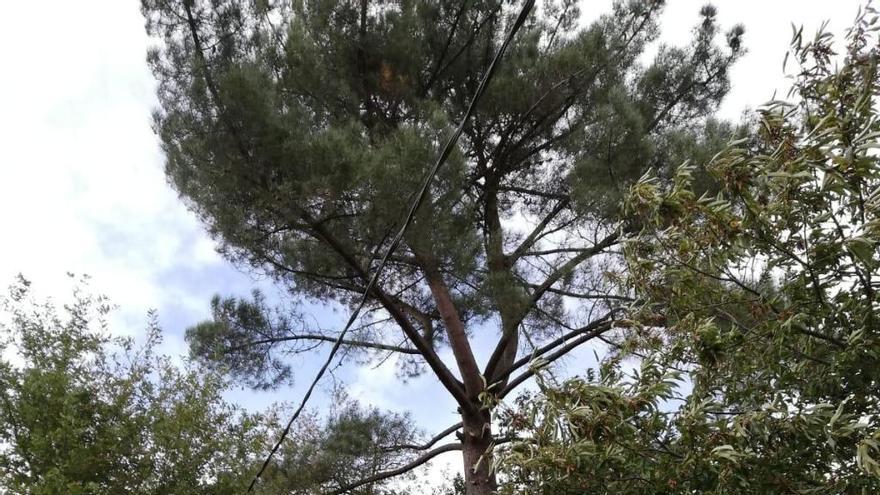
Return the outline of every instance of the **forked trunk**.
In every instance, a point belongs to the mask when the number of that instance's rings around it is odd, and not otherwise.
[[[465,491],[466,495],[489,495],[495,493],[497,487],[495,478],[487,451],[492,442],[491,413],[483,408],[478,398],[485,388],[485,382],[473,354],[465,327],[438,266],[436,259],[428,252],[416,252],[422,266],[439,313],[443,321],[451,349],[462,378],[465,393],[469,399],[469,407],[462,409],[463,432],[461,438],[464,465]]]

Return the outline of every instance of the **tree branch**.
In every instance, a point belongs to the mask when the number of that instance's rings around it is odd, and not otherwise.
[[[411,450],[426,450],[430,448],[438,442],[462,427],[463,423],[459,422],[444,430],[436,435],[426,443],[421,445],[409,444],[403,444],[384,446],[380,448],[384,451]]]
[[[429,287],[443,321],[453,356],[457,364],[468,395],[474,398],[482,391],[483,383],[480,375],[480,371],[475,359],[464,325],[452,299],[448,287],[433,262],[428,262],[425,272]]]
[[[274,344],[286,342],[304,340],[325,342],[332,343],[336,341],[336,337],[317,334],[299,334],[282,337],[269,338],[253,341],[230,348],[224,352],[230,353],[242,350],[251,347],[266,344]],[[381,343],[344,339],[340,342],[345,346],[366,348],[389,351],[406,354],[418,355],[422,354],[417,349]]]
[[[414,469],[424,464],[435,457],[441,454],[462,449],[462,443],[449,443],[436,448],[422,455],[410,462],[398,468],[381,472],[369,477],[346,485],[325,493],[325,495],[339,495],[348,493],[357,488],[366,485],[401,475]]]
[[[589,332],[589,338],[597,337],[611,328],[610,324],[613,311],[592,322],[582,327],[574,329],[534,350],[531,354],[520,359],[515,362],[507,369],[503,372],[499,374],[499,380],[507,377],[515,371],[556,348],[561,345]]]
[[[570,198],[569,194],[541,191],[528,188],[508,185],[503,185],[498,187],[498,191],[509,192],[514,192],[534,196],[563,201],[568,201]]]
[[[548,276],[542,284],[538,285],[532,296],[529,308],[535,305],[540,300],[543,295],[551,289],[553,285],[583,262],[592,257],[600,253],[617,242],[620,236],[619,232],[615,232],[605,237],[603,240],[589,248],[585,249]]]
[[[384,292],[377,285],[371,292],[395,320],[423,357],[443,385],[464,408],[470,407],[463,386],[445,365],[430,345],[423,340],[418,332]],[[184,1],[183,4],[190,33],[209,93],[218,109],[218,113],[228,131],[232,136],[243,159],[252,164],[252,158],[237,129],[229,119],[218,89],[209,70],[198,31],[198,27],[191,9],[191,2]],[[344,246],[327,231],[325,226],[312,217],[308,212],[300,208],[296,208],[296,215],[308,225],[317,239],[321,240],[337,253],[364,281],[368,281],[370,277],[352,254],[347,251]]]
[[[593,256],[600,253],[605,249],[616,243],[621,234],[616,232],[607,236],[603,240],[574,257],[548,276],[543,283],[539,285],[532,295],[528,304],[522,309],[515,322],[517,327],[550,288],[558,281],[581,263]],[[498,381],[494,375],[505,349],[512,337],[509,333],[505,332],[499,340],[485,368],[484,375],[491,378],[492,382]]]
[[[441,71],[441,67],[450,47],[455,34],[456,33],[462,16],[467,5],[467,2],[462,2],[454,18],[449,34],[439,55],[436,61],[436,64],[423,88],[423,94],[427,93]]]
[[[556,205],[538,224],[521,244],[509,255],[509,259],[512,261],[519,259],[527,250],[534,246],[543,231],[551,221],[565,209],[569,203],[569,199],[564,199],[559,201]]]
[[[463,385],[451,372],[438,356],[429,343],[425,341],[416,329],[390,297],[376,284],[372,290],[372,294],[392,316],[438,378],[438,379],[463,408],[470,408],[471,404],[467,397]],[[346,250],[344,246],[320,225],[316,225],[308,221],[320,239],[330,246],[364,281],[369,280],[369,275],[360,265],[354,256]],[[310,219],[304,211],[305,219]]]
[[[553,362],[564,356],[577,347],[613,328],[613,321],[609,320],[598,320],[577,331],[579,332],[589,332],[569,342],[545,358],[544,361],[548,364]],[[499,400],[503,398],[528,379],[536,374],[537,369],[529,369],[510,381],[502,391],[498,395]],[[521,359],[505,373],[507,375],[531,361],[532,357]],[[560,337],[547,346],[541,347],[543,349],[554,344],[557,345],[565,339],[565,337]]]
[[[610,294],[600,294],[578,293],[560,289],[550,288],[545,291],[547,292],[563,296],[586,300],[616,300],[630,302],[634,301],[635,299],[625,296]],[[539,286],[529,283],[530,287],[536,288]]]
[[[468,39],[461,48],[452,55],[448,62],[435,72],[433,79],[436,81],[454,62],[472,45],[480,31],[484,28],[487,23],[493,19],[501,8],[503,4],[500,1],[497,6],[482,20],[478,23]]]

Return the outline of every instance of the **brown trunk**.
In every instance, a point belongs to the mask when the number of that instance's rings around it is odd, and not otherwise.
[[[491,425],[488,412],[483,411],[479,418],[473,418],[463,417],[462,449],[464,466],[465,492],[468,495],[487,495],[494,494],[497,488],[494,471],[491,470],[491,457],[487,452],[492,442]]]
[[[466,495],[490,495],[496,493],[497,485],[488,451],[493,439],[491,428],[491,412],[482,408],[479,395],[484,392],[486,384],[473,353],[465,327],[445,280],[439,262],[428,246],[420,249],[417,244],[411,248],[422,270],[445,328],[450,348],[459,370],[467,397],[466,401],[459,401],[463,430],[459,437],[461,442]],[[430,200],[426,208],[430,211]]]
[[[517,290],[519,284],[514,276],[510,258],[505,255],[503,248],[504,243],[502,226],[498,210],[497,189],[497,180],[487,182],[486,193],[486,217],[487,235],[486,250],[488,266],[493,282],[490,286],[490,294],[498,310],[501,321],[501,337],[486,366],[484,373],[489,383],[501,389],[506,385],[506,378],[498,384],[496,377],[507,369],[516,359],[519,343],[519,324],[522,318],[525,293]]]

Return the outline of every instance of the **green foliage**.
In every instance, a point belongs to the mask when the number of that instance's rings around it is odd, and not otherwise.
[[[871,8],[863,10],[846,38],[841,61],[835,59],[831,35],[821,32],[808,42],[798,29],[793,34],[791,58],[796,64],[790,102],[772,102],[759,112],[759,132],[754,140],[734,142],[707,166],[719,185],[712,194],[703,194],[694,180],[694,165],[684,164],[669,180],[647,175],[631,188],[626,207],[641,230],[626,242],[627,281],[640,299],[597,381],[582,378],[546,390],[534,401],[512,410],[513,433],[519,436],[502,462],[512,481],[509,491],[527,493],[528,483],[539,481],[551,493],[875,493],[880,491],[880,399],[880,334],[876,275],[880,260],[880,167],[875,150],[878,136],[878,16]],[[633,359],[641,360],[641,372],[629,377],[623,371]]]
[[[333,396],[334,405],[329,414],[322,419],[313,414],[299,422],[289,441],[285,443],[261,484],[264,493],[287,492],[318,495],[336,490],[375,474],[395,468],[409,461],[416,449],[414,440],[419,437],[408,416],[382,412],[375,408],[365,408],[347,397],[340,389]],[[371,483],[345,492],[355,495],[392,495],[408,493],[385,483]],[[412,472],[397,481],[405,481],[415,479]]]
[[[298,295],[349,304],[363,288],[363,275],[400,217],[403,205],[437,154],[439,145],[470,102],[470,97],[509,24],[515,5],[497,0],[364,2],[315,0],[298,2],[189,1],[192,23],[180,2],[143,0],[149,32],[164,43],[148,57],[160,84],[156,129],[163,141],[168,179],[221,242],[227,257],[271,274]],[[508,259],[506,270],[489,269],[487,232],[503,229],[489,218],[548,217],[548,230],[563,222],[570,231],[594,226],[598,216],[615,215],[621,192],[650,166],[666,169],[686,149],[717,150],[720,139],[698,139],[705,120],[728,88],[727,70],[740,53],[741,27],[729,32],[726,49],[715,43],[720,35],[713,9],[705,9],[692,44],[685,48],[662,46],[656,58],[643,68],[637,60],[658,35],[658,18],[663,2],[650,0],[616,3],[614,10],[582,30],[574,28],[579,14],[576,2],[549,2],[516,39],[459,146],[442,169],[399,252],[388,264],[382,289],[395,297],[435,346],[446,342],[442,321],[424,281],[425,271],[437,269],[446,279],[461,319],[474,325],[519,308],[536,276],[534,260]],[[373,326],[377,340],[400,342],[395,324]],[[535,331],[552,324],[542,313],[525,307]],[[560,298],[547,293],[542,311],[559,314]],[[513,251],[518,236],[498,231],[504,249]],[[709,126],[718,136],[735,132],[729,126],[712,122]],[[191,342],[210,336],[209,327],[193,330]],[[257,359],[252,366],[274,367],[278,362]],[[552,213],[555,197],[566,202]]]
[[[214,297],[211,302],[213,318],[187,329],[185,338],[190,345],[190,355],[207,366],[214,367],[221,363],[220,369],[236,379],[258,389],[268,389],[291,379],[291,367],[272,352],[273,343],[290,337],[289,330],[295,322],[289,317],[268,308],[263,295],[256,290],[251,300]]]
[[[153,354],[160,334],[152,322],[146,344],[135,348],[130,340],[109,338],[106,317],[109,307],[105,299],[86,294],[81,286],[75,293],[73,301],[60,312],[50,303],[36,303],[29,294],[29,283],[21,278],[1,301],[5,323],[0,327],[0,351],[0,453],[0,489],[22,494],[207,494],[240,493],[253,467],[254,454],[261,451],[265,433],[259,417],[246,414],[222,401],[223,384],[217,377],[175,367],[167,358]]]
[[[607,366],[597,381],[574,379],[555,386],[539,379],[540,393],[520,395],[512,406],[502,411],[500,422],[508,426],[504,434],[519,439],[502,449],[497,461],[504,476],[503,493],[577,494],[592,493],[665,493],[671,488],[667,480],[681,460],[665,454],[662,443],[670,433],[670,425],[661,408],[663,402],[676,397],[676,386],[680,379],[677,372],[665,372],[656,363],[645,361],[635,379],[625,380],[619,371]],[[700,459],[701,452],[693,451],[693,459]],[[704,462],[701,467],[710,467]]]
[[[51,302],[39,303],[30,295],[29,282],[21,278],[1,301],[3,324],[0,328],[0,491],[26,495],[59,494],[243,494],[289,412],[283,407],[273,407],[263,413],[248,413],[225,402],[222,395],[228,389],[218,373],[187,365],[182,367],[154,352],[161,336],[153,318],[144,345],[136,346],[131,339],[110,337],[107,319],[110,306],[105,298],[88,295],[84,282],[78,285],[71,303],[59,310]],[[339,391],[323,415],[311,413],[306,422],[299,424],[271,465],[257,493],[320,494],[409,461],[417,452],[419,436],[409,417],[363,407]],[[381,481],[363,486],[349,493],[378,495],[400,493]]]

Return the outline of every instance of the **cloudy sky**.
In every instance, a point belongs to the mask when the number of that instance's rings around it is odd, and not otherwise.
[[[63,300],[70,290],[66,272],[91,274],[93,289],[108,294],[119,307],[114,319],[114,331],[137,336],[144,330],[147,309],[156,308],[166,335],[163,349],[170,354],[185,354],[181,333],[187,326],[209,316],[209,299],[215,293],[244,295],[254,286],[270,287],[233,267],[216,254],[212,241],[166,183],[162,171],[162,157],[151,128],[150,114],[155,105],[153,80],[145,64],[146,38],[137,0],[44,0],[4,2],[0,23],[0,58],[5,69],[0,81],[0,167],[0,287],[8,284],[19,271],[33,281],[37,292]],[[720,21],[726,28],[740,22],[746,26],[745,44],[749,52],[732,72],[733,89],[720,111],[722,116],[733,119],[770,98],[774,88],[784,88],[781,65],[791,34],[791,23],[805,25],[805,33],[812,33],[823,20],[830,20],[830,31],[839,33],[852,22],[860,0],[716,0]],[[431,429],[441,429],[455,421],[451,404],[428,379],[412,381],[405,390],[397,387],[392,368],[350,370],[344,374],[356,396],[384,408],[409,409]],[[703,0],[669,0],[664,16],[664,40],[674,44],[686,43]],[[583,11],[588,18],[607,10],[611,0],[583,1]],[[265,404],[274,397],[233,394],[233,399],[246,397],[250,404]],[[330,325],[339,315],[318,314],[319,320]],[[303,360],[302,370],[310,371],[317,360]],[[293,401],[297,389],[281,398]]]

